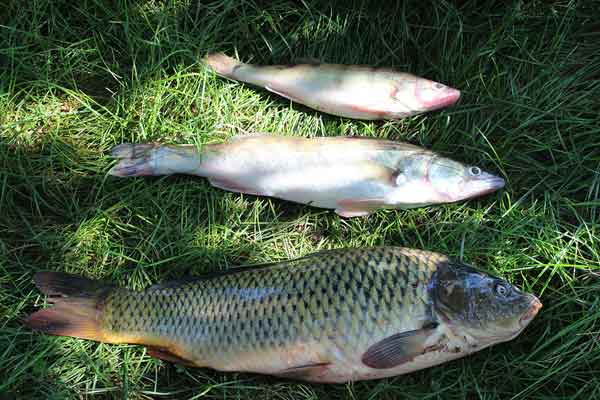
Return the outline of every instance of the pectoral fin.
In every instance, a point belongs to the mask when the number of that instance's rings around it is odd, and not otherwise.
[[[385,369],[392,368],[411,361],[417,356],[434,349],[426,346],[427,339],[438,324],[431,324],[421,329],[405,332],[398,333],[388,337],[372,345],[362,356],[362,362],[369,367],[376,369]]]
[[[296,102],[301,102],[297,100],[297,99],[282,88],[276,86],[272,84],[270,84],[264,87],[271,92],[276,94],[293,101]]]
[[[378,107],[374,105],[367,106],[369,105],[350,104],[349,106],[352,110],[362,114],[368,115],[372,118],[381,118],[387,116],[388,112],[385,110]]]

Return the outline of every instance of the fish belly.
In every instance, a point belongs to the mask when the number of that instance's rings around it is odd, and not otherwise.
[[[364,119],[378,119],[389,114],[390,108],[391,94],[394,88],[390,82],[362,73],[355,72],[339,73],[334,72],[324,74],[314,79],[281,83],[284,92],[289,93],[291,99],[320,111],[351,118]]]
[[[360,146],[333,144],[323,141],[291,138],[286,139],[266,137],[240,139],[222,147],[219,152],[203,162],[203,174],[214,181],[229,182],[231,190],[278,198],[324,208],[336,208],[338,201],[346,199],[384,198],[389,190],[389,170],[373,159],[373,154]]]
[[[295,202],[325,208],[338,208],[340,201],[354,199],[358,200],[370,198],[384,198],[387,190],[383,177],[377,176],[378,172],[362,165],[350,165],[336,164],[338,165],[318,166],[301,170],[291,170],[273,173],[258,183],[275,197]]]
[[[301,65],[287,68],[267,67],[250,68],[241,76],[244,81],[256,84],[294,101],[323,112],[352,118],[365,119],[378,119],[389,114],[393,100],[390,95],[394,92],[394,83],[376,71],[366,68],[349,68],[345,66],[333,65]]]

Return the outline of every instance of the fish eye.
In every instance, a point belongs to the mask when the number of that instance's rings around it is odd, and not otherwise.
[[[509,289],[504,285],[499,283],[497,284],[496,284],[494,289],[496,293],[497,294],[502,297],[506,297],[508,295],[509,291]]]
[[[432,86],[436,89],[440,90],[445,88],[446,86],[440,83],[437,83],[437,82]]]
[[[477,176],[481,174],[481,169],[478,167],[474,166],[469,168],[469,173],[473,176]]]

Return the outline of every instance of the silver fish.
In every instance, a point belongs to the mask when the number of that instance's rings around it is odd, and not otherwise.
[[[353,137],[322,137],[309,139],[295,137],[246,135],[222,144],[205,144],[200,151],[192,145],[123,144],[114,148],[112,154],[121,160],[109,171],[113,175],[123,177],[150,175],[190,174],[206,177],[213,186],[230,191],[278,198],[323,208],[335,209],[336,213],[344,217],[365,216],[380,208],[410,208],[435,204],[454,202],[490,193],[504,186],[504,179],[482,171],[479,167],[467,166],[414,145],[385,140]]]
[[[398,71],[361,66],[330,64],[310,64],[263,66],[245,64],[221,53],[208,55],[204,63],[219,75],[258,86],[296,102],[326,113],[350,118],[367,120],[388,119],[397,119],[418,114],[452,105],[460,98],[460,91],[437,82]]]

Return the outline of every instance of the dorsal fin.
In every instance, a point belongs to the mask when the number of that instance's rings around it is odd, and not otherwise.
[[[322,250],[305,255],[301,257],[289,260],[264,263],[235,266],[224,270],[208,272],[198,276],[186,277],[152,285],[147,289],[149,290],[162,289],[175,287],[203,280],[213,279],[228,275],[266,269],[279,267],[288,268],[293,268],[293,264],[324,255],[330,255],[336,252],[344,251],[347,249],[335,249],[333,250]]]
[[[244,133],[240,133],[233,136],[228,139],[234,141],[239,140],[251,138],[268,137],[274,137],[274,135],[269,133],[261,132],[248,132]]]
[[[386,139],[381,139],[372,137],[356,136],[341,136],[339,137],[333,137],[334,139],[349,140],[359,140],[372,141],[375,148],[386,149],[394,149],[404,151],[410,151],[427,153],[431,153],[431,151],[419,146],[404,142],[400,142]]]
[[[267,263],[269,264],[264,264],[232,267],[225,270],[213,271],[204,273],[198,276],[194,276],[186,277],[152,285],[148,289],[150,290],[172,288],[177,287],[199,281],[206,280],[215,279],[223,276],[269,268],[274,266],[280,263]]]
[[[275,262],[232,267],[225,270],[213,271],[201,274],[202,275],[196,276],[186,277],[152,285],[148,288],[149,290],[162,289],[176,287],[187,284],[203,280],[208,280],[218,278],[224,276],[241,273],[265,269],[269,269],[280,265],[284,262]],[[296,259],[298,260],[285,261],[286,266],[301,259]]]
[[[308,56],[309,57],[299,57],[294,60],[296,64],[314,65],[318,65],[323,64],[321,60],[317,58]]]

